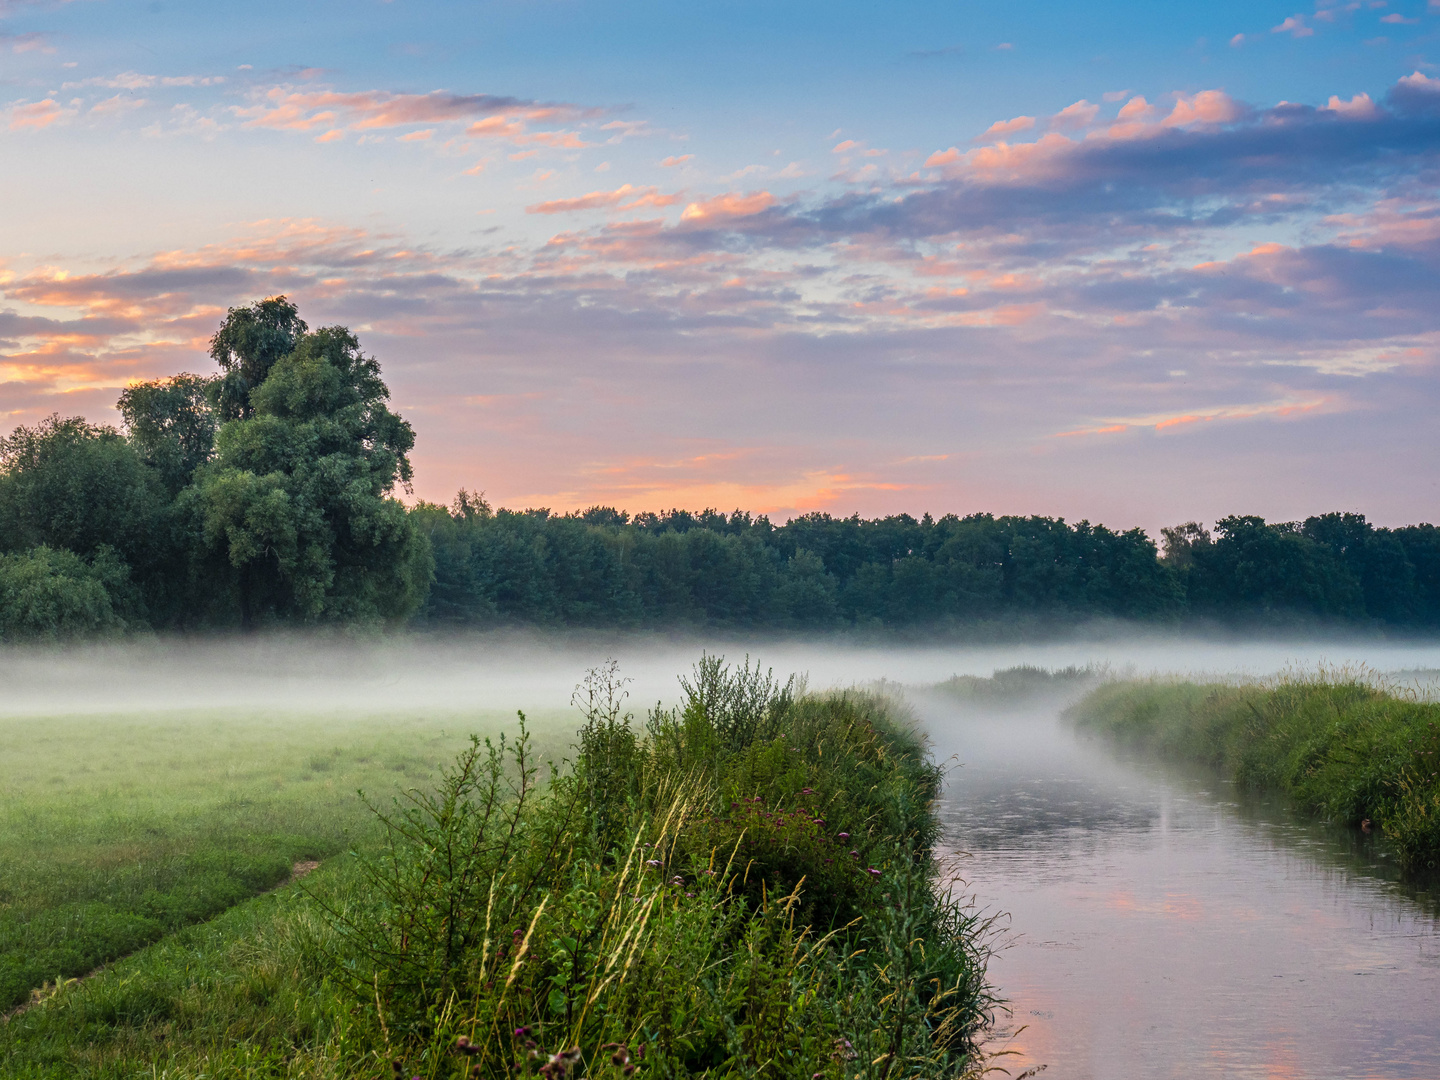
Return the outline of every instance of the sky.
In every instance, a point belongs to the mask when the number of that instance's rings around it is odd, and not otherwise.
[[[1147,528],[1245,513],[1282,521],[1342,509],[1388,525],[1440,520],[1440,2],[1056,3],[597,3],[573,0],[210,3],[0,0],[0,432],[58,413],[118,424],[113,402],[126,385],[183,371],[212,373],[206,343],[230,307],[285,293],[311,326],[346,324],[381,362],[396,408],[417,430],[413,498],[446,503],[462,485],[506,507],[742,508],[783,520],[798,513],[1020,513]]]

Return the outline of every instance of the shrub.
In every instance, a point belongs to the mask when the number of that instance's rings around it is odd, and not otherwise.
[[[974,1041],[990,1017],[981,922],[937,892],[932,803],[940,778],[918,739],[894,719],[894,706],[868,694],[800,696],[767,673],[706,656],[683,684],[687,699],[678,710],[652,712],[642,738],[623,709],[624,684],[612,663],[592,672],[575,698],[585,712],[574,769],[539,780],[523,721],[516,743],[473,744],[442,777],[436,794],[415,793],[378,816],[389,837],[382,855],[358,860],[369,901],[329,909],[341,943],[336,958],[358,1009],[371,1011],[379,1039],[429,1068],[427,1076],[544,1073],[547,1079],[615,1070],[625,1075],[754,1074],[807,1078],[841,1074],[856,1056],[873,1063],[876,1074],[963,1075],[975,1067]]]

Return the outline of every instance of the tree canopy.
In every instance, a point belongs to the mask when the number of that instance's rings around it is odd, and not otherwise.
[[[392,491],[412,478],[413,430],[388,407],[389,392],[377,362],[343,326],[309,330],[288,298],[276,297],[231,310],[213,339],[211,353],[222,371],[214,377],[186,374],[130,386],[117,402],[125,431],[59,415],[0,439],[0,600],[0,636],[42,637],[129,627],[258,626],[285,623],[395,623],[409,618],[423,602],[432,572],[428,541]]]

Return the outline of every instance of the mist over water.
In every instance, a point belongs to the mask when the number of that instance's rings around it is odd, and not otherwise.
[[[112,645],[0,650],[0,716],[229,709],[376,715],[393,708],[454,711],[564,708],[585,670],[612,656],[632,681],[630,704],[640,709],[659,700],[674,702],[678,691],[676,676],[689,671],[703,649],[739,661],[747,654],[781,675],[806,674],[812,689],[850,686],[882,679],[921,687],[958,674],[988,676],[997,670],[1023,664],[1048,668],[1099,665],[1118,671],[1265,675],[1289,667],[1365,665],[1382,672],[1440,668],[1440,644],[1377,641],[1235,641],[1161,636],[1083,639],[1029,644],[875,644],[754,637],[508,633],[411,635],[387,638],[329,639],[290,635],[213,639],[161,639]]]

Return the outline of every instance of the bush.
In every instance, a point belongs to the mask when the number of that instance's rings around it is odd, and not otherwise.
[[[117,613],[111,589],[123,589],[129,572],[110,549],[104,548],[88,563],[69,550],[38,546],[22,554],[0,555],[0,641],[49,641],[122,632],[127,624]]]
[[[875,1074],[963,1075],[976,1068],[974,1045],[991,1009],[978,918],[937,894],[932,804],[940,778],[918,738],[895,719],[894,705],[867,694],[802,696],[759,669],[705,657],[688,681],[683,707],[652,712],[642,737],[623,708],[624,684],[612,664],[592,672],[576,697],[586,714],[574,770],[539,779],[523,720],[516,743],[473,743],[444,775],[435,795],[413,792],[379,817],[389,836],[382,855],[358,860],[370,901],[329,908],[340,939],[336,959],[359,1010],[370,1010],[379,1036],[408,1060],[429,1062],[427,1076],[599,1073],[841,1076],[851,1060],[871,1061]]]

